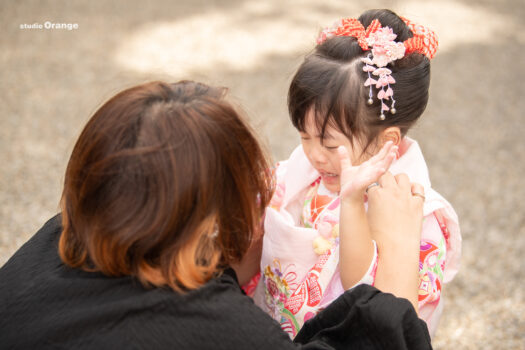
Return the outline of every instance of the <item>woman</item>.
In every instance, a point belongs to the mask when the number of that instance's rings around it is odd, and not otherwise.
[[[252,131],[225,99],[225,90],[187,81],[174,84],[156,82],[140,85],[121,92],[104,104],[87,123],[74,148],[66,172],[60,214],[46,223],[0,270],[0,342],[4,348],[70,348],[271,349],[332,349],[349,347],[430,348],[428,332],[408,301],[380,292],[371,286],[362,286],[344,294],[325,310],[306,324],[293,343],[274,321],[255,306],[239,287],[236,270],[242,282],[250,278],[260,252],[260,222],[272,191],[268,163]],[[370,220],[373,232],[387,260],[403,264],[406,276],[392,278],[387,265],[380,273],[383,289],[404,297],[407,284],[417,283],[417,257],[404,252],[397,236],[403,236],[403,242],[418,242],[422,222],[411,218],[422,211],[421,202],[413,199],[409,189],[399,184],[388,174],[384,186],[370,195]]]

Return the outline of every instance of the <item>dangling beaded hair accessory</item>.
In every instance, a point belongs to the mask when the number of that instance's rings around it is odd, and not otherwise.
[[[384,112],[389,110],[392,115],[396,113],[393,91],[390,85],[395,83],[395,79],[391,76],[392,71],[385,67],[390,63],[411,53],[418,52],[432,59],[437,51],[438,43],[437,36],[432,30],[402,18],[413,33],[413,37],[401,42],[395,42],[396,35],[390,27],[382,27],[378,19],[374,19],[366,29],[365,29],[359,20],[352,18],[346,18],[335,23],[332,27],[322,30],[317,39],[317,45],[321,44],[326,40],[335,36],[348,36],[356,38],[363,51],[372,51],[360,60],[364,63],[363,70],[368,73],[368,78],[363,85],[369,87],[369,98],[367,104],[373,105],[373,99],[372,84],[378,89],[377,97],[381,102],[381,110],[380,119],[385,120]],[[391,100],[390,108],[384,101]],[[378,76],[375,80],[371,75]]]

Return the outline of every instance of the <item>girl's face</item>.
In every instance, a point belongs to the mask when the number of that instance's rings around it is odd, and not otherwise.
[[[370,156],[362,152],[363,148],[358,140],[354,140],[353,147],[349,139],[342,133],[333,127],[327,126],[325,132],[323,143],[321,143],[320,132],[317,128],[314,121],[313,109],[310,109],[307,114],[305,122],[305,131],[300,133],[303,149],[308,159],[312,165],[321,175],[322,182],[327,189],[332,192],[340,192],[340,162],[337,148],[342,145],[347,148],[351,157],[351,161],[354,166],[358,165],[370,158]]]

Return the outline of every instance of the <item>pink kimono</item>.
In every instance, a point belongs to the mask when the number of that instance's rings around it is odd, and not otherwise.
[[[276,191],[267,210],[264,224],[265,228],[261,266],[261,277],[255,289],[254,298],[255,302],[281,324],[282,328],[293,338],[305,322],[344,292],[340,279],[338,266],[339,256],[339,197],[333,193],[329,193],[319,181],[319,174],[308,161],[300,145],[294,151],[288,160],[279,163],[276,170]],[[394,174],[406,173],[412,181],[423,185],[425,189],[424,218],[420,250],[420,272],[419,303],[420,317],[426,321],[431,335],[435,332],[442,310],[443,301],[441,296],[442,284],[451,281],[458,271],[461,252],[461,239],[457,215],[449,203],[431,187],[427,167],[417,142],[405,136],[400,146],[400,156],[388,170]],[[359,283],[374,284],[378,256],[377,245],[375,254],[368,270]]]

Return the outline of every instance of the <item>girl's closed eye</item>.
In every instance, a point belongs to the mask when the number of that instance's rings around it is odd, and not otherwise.
[[[337,145],[334,146],[330,145],[324,145],[324,149],[325,148],[330,151],[332,152],[333,151],[335,152],[339,146]]]

